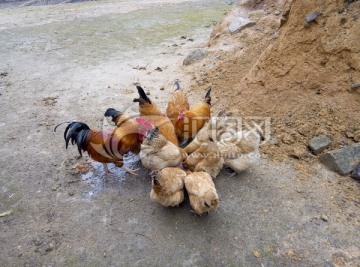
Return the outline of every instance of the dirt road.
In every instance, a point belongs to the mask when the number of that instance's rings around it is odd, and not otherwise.
[[[358,199],[352,199],[353,183],[325,169],[320,165],[303,172],[300,168],[294,169],[292,163],[276,164],[264,157],[257,167],[242,175],[229,178],[224,171],[215,181],[221,200],[219,211],[201,217],[195,216],[187,202],[175,209],[166,209],[149,201],[150,181],[146,170],[142,170],[136,178],[114,169],[110,176],[105,177],[101,165],[94,164],[88,173],[82,175],[73,165],[86,162],[88,158],[79,159],[75,147],[65,151],[62,132],[53,133],[54,126],[61,121],[76,120],[83,121],[95,128],[103,127],[103,112],[109,107],[137,111],[131,100],[137,95],[133,84],[139,82],[151,92],[150,96],[164,107],[172,88],[174,79],[178,78],[186,89],[193,77],[191,68],[182,69],[182,60],[192,50],[205,45],[213,25],[231,7],[224,1],[153,1],[88,2],[64,5],[0,9],[0,142],[0,178],[0,266],[360,266],[359,242],[360,238],[359,205]],[[199,99],[200,95],[191,95],[192,104]]]

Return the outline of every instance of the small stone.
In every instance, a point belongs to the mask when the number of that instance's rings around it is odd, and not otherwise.
[[[360,83],[354,83],[356,84],[352,84],[351,89],[354,90],[360,89]]]
[[[248,27],[250,27],[256,24],[255,22],[245,17],[237,17],[229,24],[228,28],[231,34],[234,34],[239,32],[244,29]]]
[[[292,257],[296,256],[295,255],[295,251],[293,249],[289,249],[287,252],[287,256]]]
[[[181,36],[180,40],[181,39],[186,39],[186,36]]]
[[[45,247],[45,252],[49,252],[53,250],[54,249],[54,245],[51,243],[49,244]]]
[[[356,144],[339,149],[330,151],[321,156],[320,159],[323,163],[323,164],[336,171],[342,175],[348,175],[356,166],[360,161],[360,143],[356,143]]]
[[[158,67],[154,70],[157,71],[162,72],[164,70],[160,67]]]
[[[319,12],[315,11],[314,11],[310,13],[305,17],[305,27],[309,27],[310,25],[310,23],[315,22],[317,22],[317,19],[320,14]]]
[[[352,131],[348,131],[345,133],[346,137],[350,138],[354,138],[354,133]]]
[[[284,134],[280,134],[280,135],[276,137],[280,140],[285,144],[291,145],[291,144],[295,143],[295,140],[293,136],[287,133],[282,133]]]
[[[109,85],[108,88],[111,88]]]
[[[256,251],[253,251],[254,256],[257,258],[261,257],[261,255],[259,251],[255,250]]]
[[[351,174],[350,176],[354,179],[360,181],[360,162],[351,173]]]
[[[53,188],[52,186],[52,191],[56,191],[61,185],[61,183],[56,184]]]
[[[305,157],[306,155],[306,149],[301,147],[294,147],[290,153],[289,155],[294,158],[297,159],[301,159]]]
[[[325,222],[329,221],[328,220],[328,217],[325,215],[321,215],[321,219]]]
[[[75,193],[73,191],[69,191],[71,192],[68,192],[69,197],[70,196],[74,196]]]
[[[277,16],[281,14],[282,13],[278,10],[277,10],[273,13]]]
[[[194,40],[195,39],[189,38],[188,41],[193,42]]]
[[[189,65],[204,58],[207,54],[207,51],[204,49],[203,49],[200,48],[193,51],[184,59],[183,64],[184,65]]]
[[[160,88],[161,92],[162,91],[166,89],[163,87]]]
[[[312,152],[316,155],[320,154],[323,151],[330,146],[331,142],[331,140],[328,136],[324,135],[320,135],[313,138],[309,141],[309,147]]]
[[[150,95],[150,91],[148,91],[147,90],[146,95]]]

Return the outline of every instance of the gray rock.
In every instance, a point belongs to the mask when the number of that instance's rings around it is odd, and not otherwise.
[[[360,181],[360,162],[351,173],[351,174],[350,176],[356,180]]]
[[[321,156],[320,159],[327,167],[336,171],[342,175],[346,175],[350,173],[360,161],[360,143],[358,143],[352,146],[348,146],[341,149],[330,151]]]
[[[351,89],[354,90],[360,89],[360,83],[354,83],[356,84],[352,84]]]
[[[312,152],[316,155],[317,155],[323,151],[330,146],[331,142],[331,140],[328,136],[324,135],[320,135],[313,138],[309,141],[309,147]]]
[[[315,11],[310,13],[305,17],[305,18],[306,23],[308,24],[312,22],[315,22],[320,14],[319,12]]]
[[[327,222],[329,220],[327,216],[325,215],[321,215],[321,219],[325,222]]]
[[[244,29],[251,26],[255,25],[256,23],[252,21],[245,17],[235,17],[232,22],[229,24],[228,28],[231,34],[233,34],[239,32]]]
[[[317,19],[319,15],[322,15],[319,12],[315,11],[310,13],[305,17],[305,22],[304,26],[307,28],[309,27],[312,22],[313,22],[317,23]]]
[[[204,58],[207,54],[207,51],[204,49],[199,49],[201,48],[197,49],[192,52],[184,59],[183,64],[184,65],[189,65]]]

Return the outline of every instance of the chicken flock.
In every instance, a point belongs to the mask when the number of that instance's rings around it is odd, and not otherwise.
[[[134,175],[138,169],[127,168],[124,164],[124,158],[129,152],[139,154],[142,165],[151,171],[152,187],[150,194],[151,200],[167,207],[174,207],[183,202],[187,192],[193,211],[199,215],[217,209],[219,205],[219,197],[213,179],[217,177],[221,170],[225,166],[234,172],[239,173],[253,165],[260,159],[259,147],[260,143],[260,135],[255,131],[248,131],[237,129],[237,125],[230,118],[229,114],[222,110],[215,116],[211,118],[211,88],[208,89],[203,100],[191,108],[186,94],[176,81],[176,87],[167,105],[166,114],[148,97],[142,87],[137,86],[139,97],[132,101],[139,103],[139,115],[135,117],[121,112],[112,108],[107,109],[104,116],[110,117],[116,128],[108,131],[90,129],[84,122],[68,122],[64,134],[66,149],[69,144],[76,145],[81,156],[85,150],[93,160],[103,163],[104,169],[108,174],[107,163],[112,163],[117,167],[121,168]]]

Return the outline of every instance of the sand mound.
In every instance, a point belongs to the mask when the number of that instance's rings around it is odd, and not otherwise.
[[[235,109],[243,116],[271,116],[272,140],[263,146],[263,151],[274,159],[284,159],[290,156],[306,160],[313,158],[307,147],[308,141],[316,135],[323,134],[329,135],[333,141],[330,149],[360,141],[359,107],[360,101],[360,89],[353,88],[360,80],[360,1],[339,1],[306,0],[302,1],[243,1],[220,23],[215,27],[209,42],[209,56],[203,67],[209,66],[193,77],[197,80],[192,90],[199,90],[211,85],[215,88],[215,110],[221,107]],[[238,16],[246,16],[256,24],[233,34],[229,32],[228,27],[232,20]],[[307,16],[314,16],[316,11],[316,20],[306,23]]]

